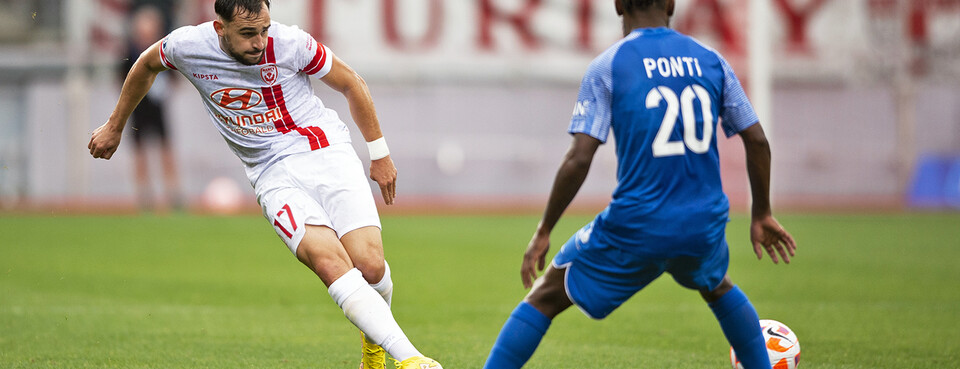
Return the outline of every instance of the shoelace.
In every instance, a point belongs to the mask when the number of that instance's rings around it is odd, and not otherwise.
[[[394,361],[394,365],[398,368],[402,368],[401,367],[402,362],[391,357],[391,361],[392,359]],[[428,367],[433,368],[439,368],[439,366],[433,365],[432,364]],[[421,368],[425,368],[427,364],[423,363],[421,363]]]
[[[363,355],[375,359],[371,360],[377,365],[375,368],[368,368],[371,369],[380,369],[385,367],[384,355],[380,354],[384,352],[382,348],[378,346],[370,345],[364,345],[363,350]]]

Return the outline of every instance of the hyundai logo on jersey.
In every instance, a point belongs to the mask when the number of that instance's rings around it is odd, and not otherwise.
[[[250,89],[240,88],[225,88],[213,92],[210,96],[211,100],[223,108],[234,110],[246,110],[256,106],[262,101],[262,95],[258,92]],[[276,75],[272,76],[275,80]]]

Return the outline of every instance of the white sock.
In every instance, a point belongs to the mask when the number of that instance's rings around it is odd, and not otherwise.
[[[393,282],[391,278],[389,264],[384,260],[385,270],[381,280],[374,284],[370,284],[371,287],[381,295],[388,306],[392,305]],[[376,343],[368,337],[364,336],[364,339],[369,343]]]
[[[368,339],[384,348],[393,358],[402,361],[414,356],[422,356],[405,335],[395,320],[389,307],[384,300],[364,279],[359,269],[353,268],[335,281],[328,287],[328,292],[333,299],[344,312],[346,317],[363,332]]]
[[[388,306],[392,306],[393,283],[391,278],[391,274],[389,264],[384,260],[385,271],[382,280],[375,284],[369,285],[382,296]]]

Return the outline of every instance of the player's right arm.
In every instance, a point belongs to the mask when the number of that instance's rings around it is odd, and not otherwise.
[[[525,288],[530,288],[537,277],[537,270],[542,271],[545,266],[545,260],[549,245],[550,233],[585,181],[595,154],[602,141],[584,133],[575,133],[572,143],[556,175],[545,211],[534,235],[529,244],[524,256],[521,269],[521,276]]]
[[[790,263],[790,256],[795,255],[796,243],[792,237],[777,221],[772,214],[769,197],[770,167],[771,158],[769,144],[760,123],[755,123],[739,133],[744,145],[747,162],[747,168],[752,195],[750,238],[757,256],[760,260],[765,250],[775,264],[779,262],[778,253],[786,263]]]
[[[162,63],[160,53],[161,41],[158,41],[141,54],[127,75],[121,91],[120,97],[114,110],[107,121],[93,132],[88,147],[91,155],[96,158],[110,159],[119,146],[123,129],[133,110],[146,95],[158,74],[167,69]]]
[[[582,80],[575,107],[568,131],[573,135],[573,141],[557,172],[543,216],[525,252],[521,268],[521,278],[525,288],[530,288],[537,277],[537,272],[544,269],[550,244],[550,233],[581,187],[585,180],[598,147],[606,141],[612,119],[611,111],[612,79],[610,64],[613,53],[609,49],[592,61]]]

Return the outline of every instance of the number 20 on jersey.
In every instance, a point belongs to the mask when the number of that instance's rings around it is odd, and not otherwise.
[[[710,148],[714,127],[714,118],[712,113],[710,96],[705,88],[697,84],[685,86],[678,96],[671,88],[664,86],[656,86],[648,92],[645,100],[646,108],[651,109],[659,108],[664,101],[666,105],[666,109],[659,128],[652,145],[653,157],[684,155],[687,149],[698,154],[706,153]],[[696,120],[694,105],[695,98],[700,103],[703,126],[703,139],[698,139],[696,133]],[[670,141],[670,137],[679,118],[682,122],[683,141]]]

